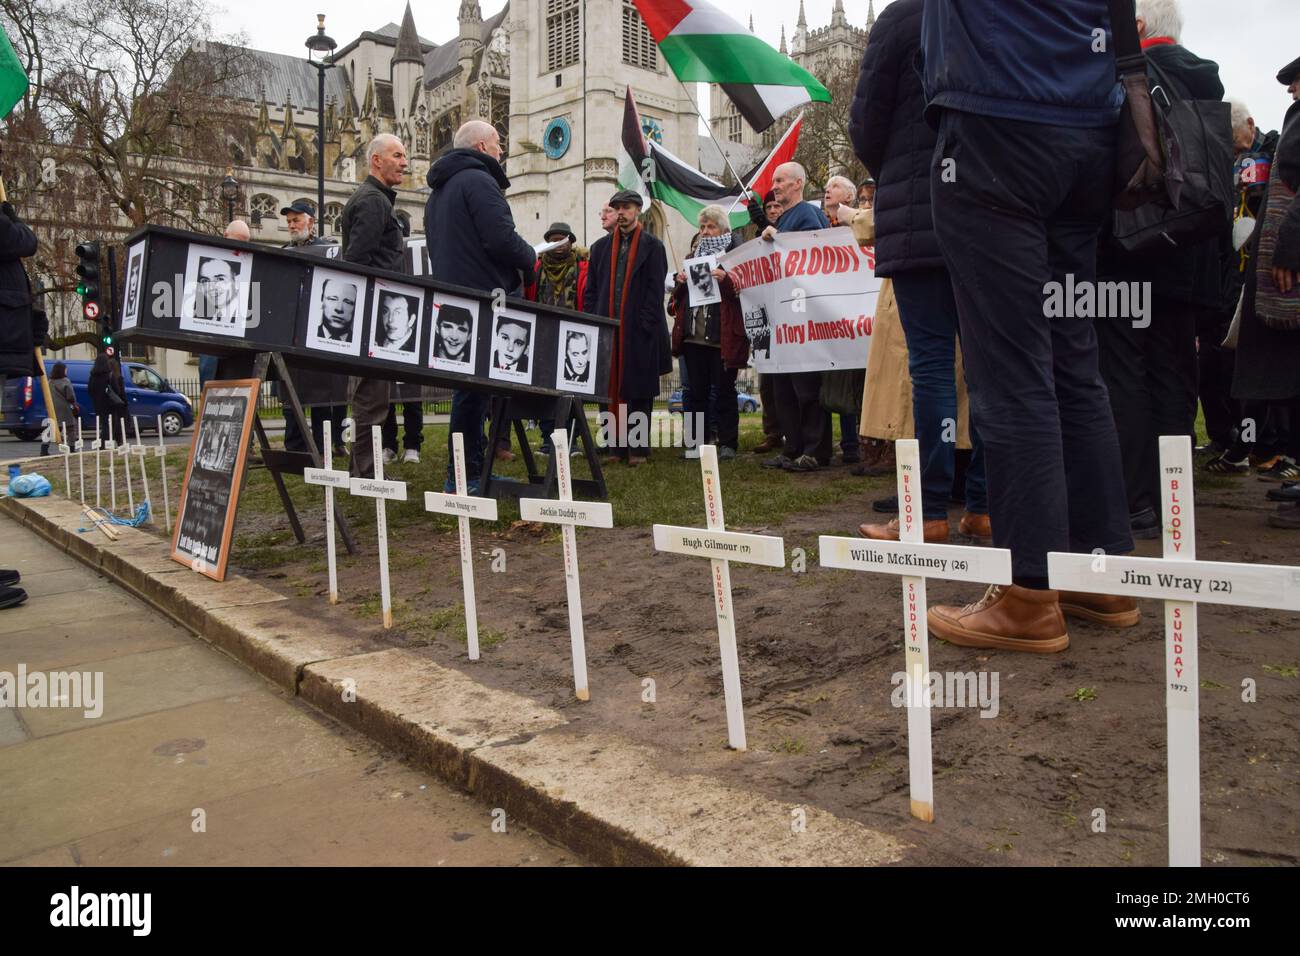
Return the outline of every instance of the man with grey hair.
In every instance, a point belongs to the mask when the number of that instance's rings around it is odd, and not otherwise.
[[[536,256],[533,247],[518,233],[505,195],[510,183],[501,164],[502,152],[498,130],[489,123],[472,119],[456,130],[452,148],[431,167],[426,178],[431,191],[425,207],[424,226],[429,253],[430,278],[491,293],[498,290],[512,296],[521,296],[525,284],[531,284]],[[483,426],[488,409],[488,394],[481,391],[454,391],[448,445],[446,492],[455,491],[451,450],[452,435],[459,431],[464,437],[469,490],[476,495],[484,469]]]
[[[372,140],[366,151],[368,174],[350,198],[342,213],[342,260],[396,272],[402,272],[405,248],[402,227],[394,212],[396,189],[405,176],[408,163],[405,149],[400,139],[390,134],[380,134]],[[386,380],[361,378],[353,394],[352,403],[356,432],[352,450],[351,473],[359,477],[373,477],[374,467],[370,426],[384,425],[390,400],[390,383]]]

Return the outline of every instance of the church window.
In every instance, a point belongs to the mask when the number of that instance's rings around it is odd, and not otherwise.
[[[580,0],[546,0],[546,11],[547,72],[556,71],[579,61],[581,37],[580,8]]]
[[[263,219],[272,219],[277,218],[279,208],[275,197],[265,193],[260,193],[252,196],[250,200],[250,213],[259,216]]]
[[[732,141],[740,141],[742,131],[741,120],[742,118],[738,115],[732,115],[727,117],[727,138]]]
[[[341,220],[343,208],[342,204],[335,202],[326,203],[324,221],[329,228],[331,233],[338,234],[341,228]]]
[[[623,5],[622,34],[623,62],[646,69],[657,71],[659,67],[658,60],[658,50],[654,40],[632,0],[624,0]]]

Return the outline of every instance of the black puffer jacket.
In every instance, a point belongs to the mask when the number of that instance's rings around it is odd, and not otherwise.
[[[44,372],[36,365],[34,347],[43,344],[47,328],[43,311],[34,310],[30,285],[21,259],[36,254],[38,242],[32,230],[19,219],[10,204],[6,202],[0,205],[0,377],[8,375],[40,375]]]
[[[850,131],[856,154],[878,182],[874,206],[876,230],[876,274],[885,276],[916,269],[944,265],[933,226],[930,197],[929,171],[937,134],[923,120],[925,101],[917,59],[920,46],[923,0],[896,0],[884,9],[874,25],[861,65],[850,113]]]
[[[1151,282],[1153,295],[1174,301],[1218,309],[1223,303],[1224,259],[1232,254],[1230,225],[1226,220],[1221,234],[1184,247],[1139,255],[1126,254],[1113,245],[1107,228],[1099,245],[1098,271],[1100,278]],[[1201,58],[1178,44],[1160,44],[1147,47],[1143,54],[1168,80],[1179,99],[1221,100],[1224,93],[1217,63]],[[1159,76],[1149,64],[1148,72],[1153,82],[1159,82]]]
[[[426,179],[432,191],[426,205],[424,224],[432,279],[485,291],[504,289],[507,294],[518,295],[531,280],[537,253],[516,231],[514,219],[504,194],[510,183],[499,163],[487,154],[474,149],[456,148],[443,155],[431,168]]]

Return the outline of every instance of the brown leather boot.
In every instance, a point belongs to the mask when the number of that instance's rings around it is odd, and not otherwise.
[[[777,451],[783,448],[783,439],[779,436],[765,435],[764,439],[752,449],[755,454],[761,454],[773,451]]]
[[[864,469],[864,474],[868,476],[883,476],[896,474],[896,462],[894,441],[886,441],[879,456],[874,464]]]
[[[1056,591],[1029,589],[1014,585],[992,585],[979,601],[961,608],[940,605],[929,608],[928,619],[930,634],[960,646],[1040,653],[1051,653],[1065,650],[1070,642]]]
[[[877,463],[884,448],[887,443],[878,439],[867,439],[862,442],[860,451],[861,459],[850,471],[852,475],[861,477],[868,475],[868,469],[872,467]]]
[[[975,539],[980,543],[992,544],[992,534],[990,518],[987,514],[979,514],[968,512],[964,512],[960,520],[958,530],[960,535]]]
[[[1120,596],[1068,591],[1059,591],[1059,599],[1062,612],[1066,615],[1083,619],[1112,628],[1128,628],[1138,624],[1140,617],[1136,599],[1128,596]]]
[[[858,529],[860,535],[866,539],[900,541],[900,523],[897,517],[885,523],[865,523],[860,525]],[[926,543],[947,543],[950,538],[950,530],[947,518],[923,521],[923,538]]]

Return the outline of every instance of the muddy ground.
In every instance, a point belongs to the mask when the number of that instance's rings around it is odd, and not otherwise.
[[[791,515],[780,527],[731,529],[784,535],[786,548],[807,550],[806,573],[731,565],[749,751],[728,750],[716,627],[706,561],[655,552],[649,527],[579,531],[591,701],[574,700],[559,532],[521,526],[499,531],[474,528],[483,659],[471,664],[465,650],[457,538],[452,520],[430,517],[426,527],[404,529],[390,546],[397,624],[385,639],[566,712],[572,723],[566,732],[611,731],[659,748],[671,769],[709,774],[783,800],[819,807],[909,840],[908,864],[1164,865],[1167,859],[1163,628],[1160,604],[1144,601],[1141,625],[1121,632],[1071,621],[1069,650],[1055,656],[978,651],[931,641],[931,670],[997,672],[998,715],[982,719],[978,707],[932,711],[936,821],[926,825],[909,817],[906,710],[891,706],[892,676],[903,668],[900,585],[894,577],[820,569],[815,558],[817,534],[851,534],[871,498],[888,492],[885,480],[864,482],[861,502]],[[1206,864],[1295,864],[1300,861],[1300,676],[1300,619],[1292,613],[1208,606],[1200,607],[1202,850]],[[1267,483],[1250,478],[1201,478],[1197,495],[1198,555],[1203,559],[1300,565],[1297,534],[1265,526]],[[357,529],[362,552],[339,567],[340,608],[327,608],[322,533],[278,568],[242,566],[236,550],[230,567],[300,600],[305,616],[350,613],[367,632],[379,631],[377,549],[372,518]],[[979,597],[979,586],[931,581],[930,603],[965,603]],[[282,515],[257,516],[259,531],[288,527]],[[309,530],[323,527],[323,509],[302,516]],[[1255,682],[1257,701],[1242,701],[1245,679]],[[1143,541],[1138,554],[1159,555],[1159,541]],[[655,703],[643,702],[646,677],[654,680]],[[743,483],[732,481],[726,494],[743,494]],[[827,481],[821,473],[792,480]]]

